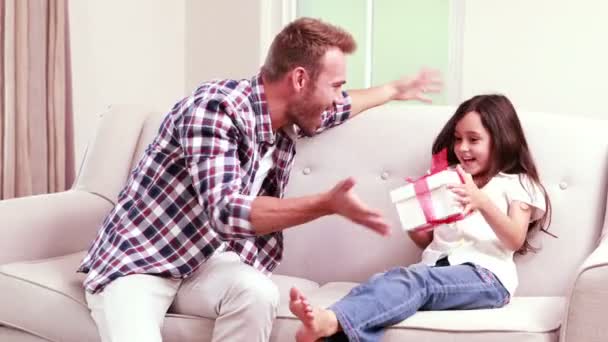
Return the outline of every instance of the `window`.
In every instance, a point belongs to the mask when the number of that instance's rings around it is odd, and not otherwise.
[[[454,103],[458,98],[459,89],[460,55],[461,36],[461,21],[464,5],[461,1],[427,0],[293,0],[291,13],[286,14],[289,20],[304,16],[317,18],[342,27],[350,32],[358,42],[358,49],[348,60],[348,88],[359,88],[381,84],[405,75],[413,74],[423,67],[433,68],[442,72],[446,84],[445,89],[441,94],[434,95],[434,104]]]

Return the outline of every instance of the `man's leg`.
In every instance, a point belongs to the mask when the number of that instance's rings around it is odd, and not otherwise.
[[[85,291],[85,297],[93,319],[96,324],[98,332],[102,342],[111,342],[111,341],[108,335],[108,329],[105,317],[103,299],[103,293],[95,294],[91,294]]]
[[[97,294],[86,294],[87,303],[91,310],[91,314],[97,325],[102,342],[124,342],[141,341],[162,342],[161,329],[165,315],[179,287],[181,280],[164,278],[151,275],[137,274],[118,278],[106,286],[103,291]]]
[[[398,323],[420,310],[472,309],[500,307],[508,301],[509,294],[491,272],[473,265],[461,265],[445,267],[429,267],[421,265],[406,268],[401,267],[373,277],[367,282],[356,287],[347,295],[328,309],[312,308],[302,293],[296,290],[291,293],[290,309],[303,323],[296,337],[301,342],[315,341],[319,338],[333,335],[343,330],[350,341],[379,341],[383,333],[383,328]]]
[[[278,290],[272,281],[265,275],[248,265],[244,264],[234,252],[225,252],[214,256],[210,259],[191,277],[185,280],[180,289],[180,297],[185,298],[197,297],[197,301],[186,301],[178,303],[181,311],[190,314],[197,314],[216,319],[212,341],[217,342],[246,341],[268,341],[279,300]]]

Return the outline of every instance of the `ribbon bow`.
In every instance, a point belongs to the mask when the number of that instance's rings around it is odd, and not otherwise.
[[[432,201],[431,192],[429,188],[427,178],[433,175],[448,169],[449,166],[447,158],[447,149],[444,149],[432,156],[431,167],[429,173],[415,180],[409,178],[405,179],[410,183],[413,183],[416,196],[424,214],[427,223],[415,230],[420,231],[425,231],[431,229],[436,226],[442,224],[451,223],[460,220],[465,217],[462,213],[454,214],[447,217],[437,218]],[[461,182],[464,183],[464,179],[459,175]]]

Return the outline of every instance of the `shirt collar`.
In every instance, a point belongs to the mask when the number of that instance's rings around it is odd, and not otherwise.
[[[259,141],[266,142],[273,145],[275,141],[275,135],[272,128],[271,118],[265,93],[262,79],[260,74],[258,74],[252,78],[251,82],[252,92],[250,96],[251,103],[253,104],[253,108],[255,115],[255,119],[256,123],[255,128],[257,137]]]
[[[298,136],[298,128],[295,124],[291,124],[282,128],[283,132],[294,142],[297,140]]]

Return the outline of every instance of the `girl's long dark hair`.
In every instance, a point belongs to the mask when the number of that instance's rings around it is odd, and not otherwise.
[[[433,143],[432,151],[434,155],[446,147],[448,154],[448,165],[454,165],[459,163],[454,150],[456,124],[469,112],[479,113],[483,127],[488,130],[492,141],[491,150],[492,161],[487,174],[486,182],[501,172],[509,174],[525,174],[542,189],[546,204],[546,211],[540,219],[530,223],[524,244],[516,253],[524,254],[530,251],[536,252],[538,249],[532,246],[528,241],[530,232],[538,228],[542,231],[556,237],[547,231],[551,220],[551,204],[545,188],[540,180],[538,172],[517,114],[510,100],[505,96],[497,94],[477,95],[462,103],[445,125]]]

